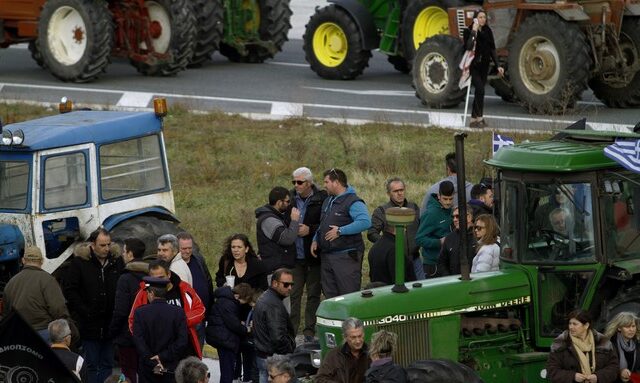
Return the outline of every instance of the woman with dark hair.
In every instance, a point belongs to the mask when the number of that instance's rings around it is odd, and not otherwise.
[[[489,70],[490,60],[493,60],[498,69],[499,76],[504,75],[504,70],[499,64],[496,52],[495,42],[491,28],[487,25],[487,13],[481,9],[474,12],[473,21],[463,32],[464,46],[466,51],[473,50],[475,44],[475,55],[470,67],[471,82],[475,90],[470,126],[472,128],[483,128],[487,125],[483,118],[484,98],[486,84]]]
[[[631,378],[631,373],[640,374],[640,334],[637,330],[639,319],[634,313],[628,312],[621,312],[616,315],[608,324],[605,331],[605,336],[609,338],[618,356],[619,362],[619,381],[628,382]]]
[[[547,365],[547,378],[553,383],[585,382],[590,383],[611,383],[617,380],[619,372],[618,359],[615,351],[609,339],[602,334],[591,328],[592,319],[589,313],[580,308],[569,313],[568,329],[558,336],[552,344]]]
[[[223,253],[219,262],[219,267],[216,276],[216,283],[217,287],[223,286],[226,282],[226,276],[235,276],[235,281],[234,285],[241,283],[248,283],[252,288],[264,291],[268,288],[267,278],[267,274],[261,262],[258,258],[247,236],[243,234],[234,234],[226,239],[224,244]]]
[[[499,262],[500,248],[497,242],[499,231],[497,223],[493,215],[487,214],[481,214],[476,218],[474,226],[474,232],[477,239],[477,252],[472,261],[471,273],[475,273],[493,271],[499,270]]]

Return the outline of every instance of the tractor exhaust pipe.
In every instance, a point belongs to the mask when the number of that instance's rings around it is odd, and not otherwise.
[[[457,190],[459,217],[460,245],[460,253],[461,280],[470,280],[470,266],[468,260],[468,253],[470,249],[468,248],[467,215],[467,207],[465,182],[466,178],[464,152],[464,140],[468,135],[465,133],[456,133],[454,137],[455,141],[455,147],[457,170]]]

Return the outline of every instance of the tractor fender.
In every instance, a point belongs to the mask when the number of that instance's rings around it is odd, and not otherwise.
[[[378,48],[380,39],[377,29],[374,22],[374,18],[366,7],[356,0],[328,0],[329,3],[332,3],[344,10],[354,19],[361,33],[363,44],[363,48],[366,50],[373,50]]]
[[[135,217],[145,215],[152,216],[163,219],[179,223],[180,221],[174,214],[165,208],[160,206],[152,207],[136,210],[123,213],[115,214],[111,216],[104,220],[103,225],[104,228],[109,231],[113,229],[117,225],[120,223]]]

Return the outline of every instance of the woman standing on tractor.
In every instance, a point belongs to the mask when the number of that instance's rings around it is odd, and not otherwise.
[[[466,51],[475,51],[475,55],[470,67],[471,82],[475,90],[470,125],[471,128],[482,128],[488,125],[483,118],[484,99],[485,91],[489,69],[490,60],[493,60],[498,69],[499,76],[504,75],[504,70],[499,64],[496,52],[495,43],[492,31],[487,22],[487,14],[483,9],[474,11],[473,22],[469,27],[464,30],[464,46]]]

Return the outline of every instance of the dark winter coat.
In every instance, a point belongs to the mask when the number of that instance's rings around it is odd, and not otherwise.
[[[296,253],[295,240],[297,237],[298,225],[298,221],[291,221],[290,217],[276,210],[273,206],[267,204],[255,210],[256,222],[256,231],[258,251],[268,273],[271,273],[277,269],[283,267],[291,268],[295,265]]]
[[[227,260],[223,257],[220,258],[218,270],[216,273],[216,286],[219,287],[223,286],[226,282],[225,275],[235,275],[235,285],[242,283],[247,283],[254,289],[259,289],[263,291],[267,290],[268,286],[267,277],[267,273],[262,261],[252,256],[246,256],[247,267],[246,272],[242,277],[238,277],[236,271],[231,269],[235,266],[233,260]]]
[[[461,274],[460,255],[460,234],[459,230],[455,230],[446,236],[438,260],[438,275],[443,276]],[[470,229],[467,236],[468,256],[469,271],[471,268],[473,258],[476,253],[477,241],[472,230]]]
[[[636,339],[636,343],[635,362],[634,359],[633,353],[625,353],[625,357],[627,360],[628,369],[632,372],[640,373],[640,343]],[[610,340],[617,356],[620,358],[620,355],[618,347],[617,339],[620,335],[617,331],[611,338]],[[621,379],[618,379],[617,382],[621,382]]]
[[[381,238],[376,242],[370,250],[368,256],[371,282],[382,282],[388,285],[394,284],[395,279],[396,261],[395,240],[395,236],[386,231]],[[416,280],[415,272],[412,258],[405,255],[405,260],[404,264],[405,272],[405,281],[407,282]]]
[[[124,266],[122,258],[111,253],[108,257],[104,266],[100,263],[88,244],[78,246],[74,252],[74,257],[69,266],[66,276],[64,292],[68,302],[68,307],[79,328],[82,339],[87,340],[103,340],[107,338],[109,328],[114,308],[117,283]]]
[[[275,354],[288,354],[293,352],[295,348],[295,332],[288,313],[282,301],[283,297],[277,293],[274,289],[269,288],[258,300],[254,309],[253,322],[255,344],[258,355],[263,358]]]
[[[192,255],[188,266],[192,273],[193,285],[194,288],[200,297],[207,310],[207,314],[213,300],[214,292],[213,283],[213,279],[206,263],[205,259],[201,254],[194,252]],[[204,277],[204,281],[196,282],[196,276],[198,271],[200,271]]]
[[[482,66],[488,68],[491,59],[497,65],[499,65],[494,38],[491,28],[487,25],[485,25],[477,32],[473,32],[471,28],[465,28],[463,32],[463,38],[465,50],[472,50],[474,42],[476,43],[474,60],[472,62],[472,66]]]
[[[473,219],[477,218],[479,215],[484,214],[488,214],[493,216],[493,209],[485,204],[484,202],[478,199],[473,199],[469,201],[469,205],[472,207],[472,211]]]
[[[576,372],[581,372],[580,363],[570,337],[568,330],[566,330],[554,340],[551,348],[547,365],[547,374],[548,378],[551,383],[573,383]],[[598,383],[611,383],[616,381],[619,373],[619,367],[617,355],[610,341],[603,335],[596,331],[591,330],[594,335],[596,358],[596,370],[594,372],[598,379]]]
[[[349,346],[345,343],[341,347],[332,349],[328,352],[319,369],[314,382],[317,383],[344,383],[363,382],[367,371],[370,365],[370,360],[368,354],[368,348],[365,343],[358,357],[354,357],[351,352]]]
[[[148,263],[141,261],[133,261],[125,265],[124,271],[118,280],[116,289],[114,309],[112,318],[109,329],[109,338],[113,338],[114,344],[125,347],[135,347],[128,326],[128,320],[134,300],[138,292],[140,283],[143,277],[148,274]]]
[[[301,223],[309,227],[309,234],[303,238],[303,244],[305,251],[305,261],[311,264],[316,264],[320,263],[320,257],[313,257],[310,250],[314,235],[319,227],[321,218],[323,201],[328,197],[326,190],[319,190],[316,185],[312,185],[313,194],[309,196],[309,200],[307,204],[306,211]],[[296,192],[294,188],[290,192],[290,196],[292,203],[290,204],[290,208],[295,206],[295,200]],[[291,214],[289,210],[287,214]]]
[[[229,286],[224,286],[215,290],[214,294],[215,298],[215,302],[211,307],[210,313],[207,318],[206,337],[207,343],[217,348],[225,348],[237,353],[240,348],[241,338],[247,335],[247,327],[241,323],[240,306],[239,302],[234,296],[232,290]]]
[[[391,200],[385,204],[377,207],[372,214],[372,224],[367,233],[367,237],[370,242],[374,243],[380,239],[385,231],[385,229],[388,225],[385,213],[386,209],[393,207],[406,207],[415,211],[415,217],[413,223],[407,226],[406,237],[408,252],[412,259],[420,257],[419,248],[415,241],[416,234],[419,226],[420,213],[420,209],[416,204],[405,200],[402,206],[398,206],[391,201]]]
[[[365,383],[404,383],[408,382],[407,372],[400,366],[396,364],[389,358],[384,358],[376,361],[372,362],[370,368],[366,371],[365,378]]]

